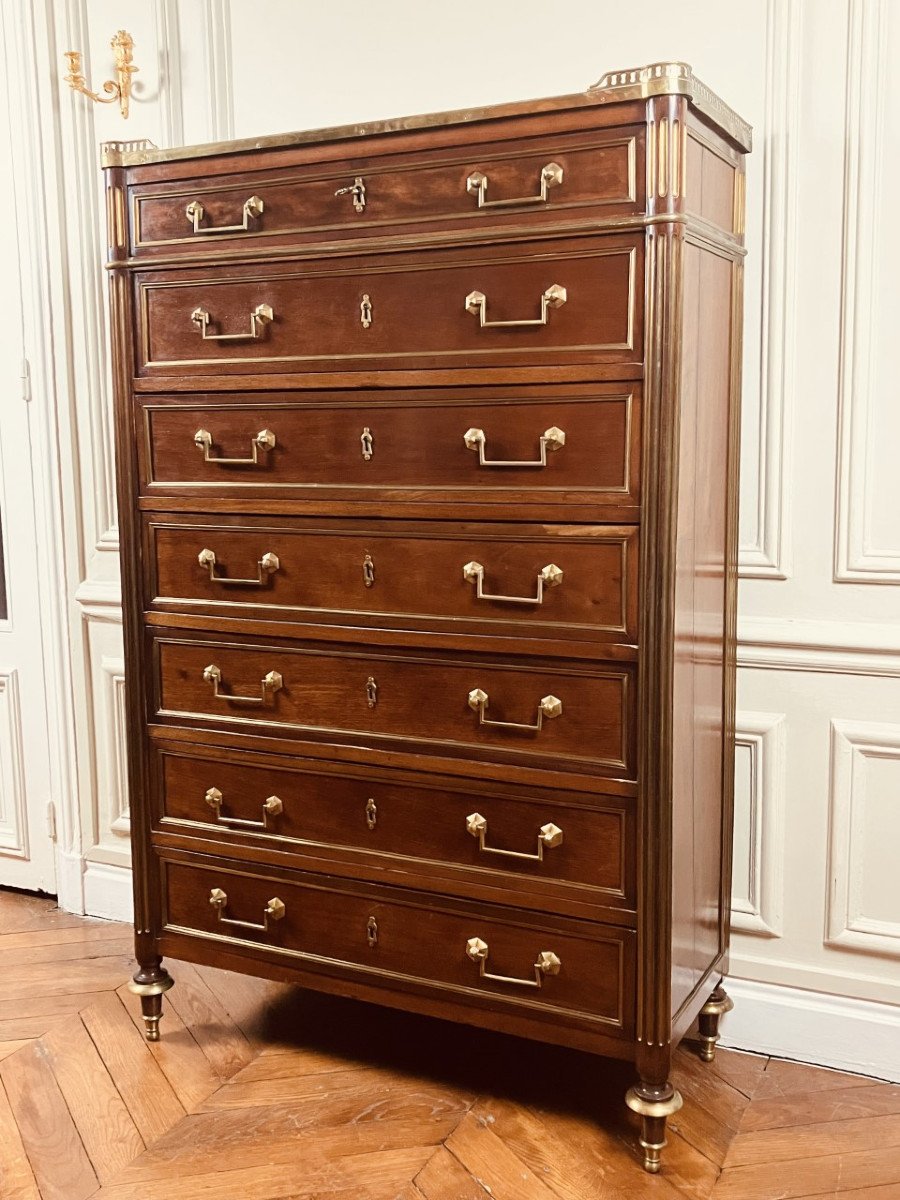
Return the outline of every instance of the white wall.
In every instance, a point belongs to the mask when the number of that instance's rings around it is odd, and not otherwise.
[[[147,136],[160,145],[259,134],[579,90],[608,70],[665,58],[684,59],[755,126],[756,147],[748,168],[748,243],[743,451],[734,974],[739,1003],[726,1030],[732,1042],[900,1076],[900,1037],[892,1053],[878,1039],[900,1004],[900,896],[895,869],[900,826],[900,477],[895,467],[900,425],[890,341],[898,325],[898,242],[890,219],[897,179],[899,83],[889,68],[900,53],[900,7],[888,0],[646,0],[639,10],[607,0],[502,0],[441,6],[406,0],[305,5],[291,0],[259,0],[251,6],[212,0],[16,0],[26,56],[16,69],[36,72],[42,107],[22,133],[21,162],[43,191],[51,253],[39,270],[48,308],[73,305],[67,338],[50,349],[34,331],[27,352],[46,364],[47,404],[58,417],[63,493],[50,509],[68,566],[56,597],[63,604],[70,651],[57,667],[66,677],[75,744],[60,736],[57,754],[71,769],[63,831],[61,894],[68,905],[115,916],[127,908],[127,849],[120,735],[121,660],[103,303],[101,211],[96,146],[100,139]],[[89,75],[106,78],[109,38],[122,25],[134,33],[140,87],[127,126],[114,111],[56,91],[64,48],[90,49]],[[42,145],[43,181],[34,164],[34,138]],[[817,1020],[791,1020],[797,1002]]]

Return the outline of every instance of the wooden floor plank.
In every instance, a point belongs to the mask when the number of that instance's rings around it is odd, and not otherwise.
[[[242,975],[206,966],[199,966],[195,969],[254,1048],[260,1049],[267,1039],[268,1027],[267,1015],[272,1004],[291,990],[288,985],[249,975]]]
[[[438,1084],[376,1072],[351,1069],[346,1071],[243,1083],[241,1075],[223,1086],[200,1107],[201,1111],[219,1113],[230,1110],[267,1109],[274,1105],[289,1106],[296,1114],[308,1113],[307,1119],[332,1125],[369,1119],[396,1112],[398,1105],[420,1112],[424,1117],[447,1108],[465,1110],[473,1099],[456,1089],[450,1089]]]
[[[178,1200],[212,1200],[217,1197],[239,1197],[244,1200],[309,1200],[313,1197],[330,1195],[344,1191],[351,1196],[355,1191],[360,1200],[391,1200],[418,1172],[433,1152],[431,1147],[416,1147],[411,1149],[356,1155],[338,1162],[327,1162],[319,1152],[302,1159],[296,1156],[288,1163],[248,1166],[235,1170],[185,1176],[179,1179],[176,1193]],[[173,1200],[172,1180],[167,1178],[159,1181],[111,1184],[98,1192],[98,1200]]]
[[[773,1129],[738,1134],[732,1142],[726,1160],[726,1165],[732,1167],[762,1163],[771,1163],[891,1147],[900,1161],[900,1114],[860,1119],[818,1123],[786,1129]]]
[[[85,946],[127,938],[133,945],[133,934],[131,927],[121,923],[81,918],[79,924],[74,926],[63,926],[47,929],[0,933],[0,955],[5,955],[10,951],[26,948],[71,946],[75,944]]]
[[[133,963],[129,955],[117,955],[59,964],[48,962],[16,966],[11,969],[10,975],[0,977],[0,1003],[27,1000],[37,995],[50,996],[113,990],[133,973]]]
[[[0,1074],[22,1141],[43,1200],[87,1200],[97,1189],[98,1181],[68,1108],[51,1069],[37,1042],[0,1062]]]
[[[712,1193],[712,1200],[799,1200],[835,1191],[842,1196],[844,1192],[879,1187],[893,1187],[900,1198],[900,1155],[895,1147],[880,1149],[863,1149],[856,1152],[804,1158],[800,1155],[791,1160],[725,1169]]]
[[[38,964],[53,964],[63,972],[71,962],[88,963],[96,959],[117,956],[122,963],[129,963],[132,952],[133,939],[120,933],[118,937],[59,943],[28,945],[8,949],[3,944],[4,939],[0,938],[0,960],[11,977],[20,967]]]
[[[754,1098],[762,1076],[769,1061],[767,1056],[732,1050],[717,1048],[713,1062],[706,1065],[710,1071],[749,1098]]]
[[[41,1039],[42,1054],[49,1065],[68,1107],[94,1170],[102,1184],[144,1150],[144,1143],[131,1116],[80,1017],[75,1015]]]
[[[395,1110],[381,1111],[376,1118],[362,1112],[359,1120],[335,1125],[309,1119],[310,1113],[277,1107],[225,1113],[190,1115],[120,1173],[115,1182],[121,1184],[168,1179],[174,1183],[190,1176],[237,1170],[251,1162],[288,1163],[317,1157],[333,1163],[365,1153],[404,1151],[439,1146],[463,1117],[465,1110],[448,1108],[426,1116],[421,1112],[399,1103]]]
[[[86,918],[67,913],[58,908],[55,899],[18,892],[8,889],[0,888],[0,928],[4,933],[23,932],[36,930],[84,927]]]
[[[175,985],[165,996],[164,1005],[172,1007],[192,1034],[220,1079],[227,1080],[254,1059],[254,1053],[245,1035],[236,1025],[221,1002],[213,993],[197,970],[192,965],[181,963],[170,963],[169,967],[175,979]]]
[[[480,1125],[489,1129],[531,1170],[532,1174],[563,1200],[582,1200],[587,1196],[613,1200],[626,1197],[638,1199],[648,1194],[645,1176],[634,1148],[634,1134],[626,1124],[624,1103],[611,1122],[596,1123],[577,1113],[556,1112],[495,1097],[479,1099],[470,1116]],[[662,1200],[681,1200],[686,1194],[705,1200],[718,1173],[714,1167],[689,1147],[678,1146],[674,1137],[666,1154],[666,1176],[654,1181],[654,1196]],[[681,1150],[700,1161],[704,1187],[678,1192],[668,1179],[671,1170],[680,1176],[684,1171]],[[475,1174],[467,1161],[466,1166]]]
[[[301,1050],[280,1046],[277,1053],[269,1054],[263,1053],[241,1070],[234,1080],[245,1083],[288,1078],[294,1078],[339,1071],[376,1069],[373,1064],[357,1061],[340,1054],[314,1050]]]
[[[0,1042],[0,1061],[29,1043],[33,1039],[21,1039],[10,1041]]]
[[[144,1142],[148,1145],[163,1135],[185,1115],[185,1110],[117,995],[113,992],[98,1001],[82,1014],[83,1021]]]
[[[754,1099],[788,1096],[834,1088],[871,1085],[872,1080],[868,1078],[784,1060],[770,1059],[760,1079]]]
[[[4,1086],[0,1078],[0,1196],[5,1200],[41,1200],[37,1184]]]
[[[558,1200],[556,1195],[493,1130],[488,1120],[469,1112],[446,1141],[446,1147],[467,1171],[497,1200]]]
[[[819,1193],[804,1200],[900,1200],[900,1189],[895,1183],[869,1188],[847,1190],[843,1189],[838,1192]]]
[[[414,1185],[420,1196],[427,1200],[487,1200],[491,1195],[480,1181],[476,1180],[460,1162],[446,1147],[442,1147],[431,1156],[415,1178]]]
[[[171,1006],[164,1006],[163,1035],[158,1042],[145,1043],[185,1110],[190,1112],[205,1100],[222,1084],[191,1033]],[[129,991],[126,984],[116,992],[142,1039],[145,1034],[140,998]]]
[[[687,1089],[681,1088],[683,1107],[668,1120],[667,1128],[679,1135],[698,1152],[719,1168],[724,1164],[735,1134],[737,1131],[709,1112]]]
[[[900,1114],[900,1086],[887,1084],[876,1084],[840,1089],[827,1089],[798,1096],[761,1100],[751,1103],[745,1111],[740,1128],[741,1132],[746,1132],[848,1120],[883,1115]]]

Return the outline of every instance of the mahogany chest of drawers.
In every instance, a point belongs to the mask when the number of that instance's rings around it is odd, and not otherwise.
[[[641,1119],[645,1166],[658,1170],[666,1118],[681,1102],[669,1079],[671,1051],[698,1018],[704,1056],[714,1053],[728,943],[733,752],[736,520],[745,124],[680,63],[608,75],[588,91],[563,98],[215,146],[160,151],[134,142],[106,146],[137,956],[147,1037],[158,1038],[168,954],[633,1061],[638,1080],[626,1099]]]

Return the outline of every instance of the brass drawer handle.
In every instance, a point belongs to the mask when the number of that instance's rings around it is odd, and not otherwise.
[[[209,900],[216,912],[217,920],[224,925],[259,932],[269,932],[269,922],[279,921],[284,918],[286,910],[285,905],[279,898],[275,897],[268,901],[264,909],[264,918],[262,923],[250,922],[224,916],[224,911],[228,902],[227,894],[220,888],[213,888],[210,893]]]
[[[552,695],[545,696],[539,702],[536,722],[531,724],[488,719],[485,714],[489,704],[488,693],[477,687],[468,693],[468,706],[479,714],[479,725],[510,729],[532,731],[541,731],[544,718],[551,719],[562,715],[563,708],[561,700]]]
[[[477,839],[479,851],[486,853],[527,861],[543,862],[545,849],[555,848],[563,843],[563,830],[553,823],[547,823],[539,829],[537,837],[537,853],[506,850],[486,845],[488,825],[487,819],[481,813],[475,812],[466,817],[466,829],[469,834]]]
[[[542,167],[540,175],[540,190],[537,195],[505,199],[487,200],[488,178],[483,172],[476,171],[469,175],[466,181],[466,192],[477,196],[477,208],[517,206],[527,204],[543,203],[547,201],[549,189],[563,183],[563,167],[555,162],[551,162]]]
[[[268,818],[279,816],[283,811],[283,803],[280,798],[274,795],[267,798],[262,804],[263,820],[244,819],[226,816],[222,814],[223,794],[220,789],[213,787],[206,791],[204,800],[214,810],[216,823],[232,827],[246,829],[260,829],[264,830],[268,828]]]
[[[270,671],[260,682],[261,694],[257,696],[245,696],[224,692],[220,690],[222,675],[221,669],[215,664],[210,664],[203,670],[203,679],[213,685],[213,694],[214,698],[225,700],[229,702],[250,705],[267,705],[269,697],[283,687],[283,677],[278,671]]]
[[[536,318],[511,320],[490,321],[486,319],[487,301],[485,294],[479,291],[472,291],[465,297],[465,309],[468,313],[478,316],[481,328],[519,327],[530,326],[545,326],[548,321],[549,309],[561,307],[567,301],[567,289],[559,284],[552,284],[541,295],[541,315]]]
[[[213,439],[211,433],[204,429],[198,429],[194,436],[194,443],[203,453],[205,462],[223,465],[259,465],[259,451],[271,451],[276,446],[276,435],[270,430],[264,429],[256,434],[251,443],[251,456],[247,458],[234,458],[211,455],[210,451],[213,444]]]
[[[208,311],[200,307],[195,308],[191,314],[191,321],[199,328],[203,340],[228,341],[259,339],[266,324],[274,321],[274,312],[270,305],[263,303],[256,306],[250,313],[250,330],[234,333],[209,333],[209,326],[212,320]]]
[[[524,979],[490,973],[485,969],[489,951],[488,944],[478,937],[469,938],[466,944],[466,954],[474,962],[478,964],[480,977],[489,981],[541,989],[545,975],[559,975],[562,965],[560,958],[553,951],[540,951],[533,966],[535,979]]]
[[[253,195],[244,202],[241,223],[227,226],[214,226],[200,227],[205,214],[205,208],[199,200],[193,200],[186,207],[186,217],[191,224],[193,233],[197,235],[218,234],[250,231],[250,219],[260,217],[264,210],[264,200],[258,196]]]
[[[215,552],[205,547],[198,555],[198,561],[200,565],[208,569],[210,580],[223,585],[236,585],[263,586],[271,575],[280,569],[280,561],[277,555],[271,552],[265,552],[257,564],[258,568],[258,576],[254,578],[240,578],[217,575],[216,570],[217,560]]]
[[[537,576],[537,590],[535,596],[522,597],[485,593],[483,588],[485,569],[482,564],[472,561],[463,566],[463,575],[465,580],[476,585],[476,598],[480,600],[497,601],[516,604],[541,605],[543,601],[544,588],[558,586],[563,581],[563,571],[556,565],[552,563],[543,567]]]
[[[549,427],[539,438],[540,456],[537,460],[492,460],[485,457],[486,434],[482,429],[471,428],[463,435],[466,448],[479,454],[479,466],[492,467],[510,467],[514,468],[529,467],[543,468],[547,466],[547,452],[561,449],[566,443],[566,433],[557,427]]]

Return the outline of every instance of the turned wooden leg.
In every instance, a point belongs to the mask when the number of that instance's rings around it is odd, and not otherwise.
[[[161,961],[157,960],[154,964],[141,967],[129,984],[129,990],[138,995],[141,1000],[142,1014],[145,1025],[146,1039],[151,1042],[160,1041],[159,1024],[162,1013],[162,995],[174,985],[174,980],[161,965]]]
[[[683,1102],[680,1093],[669,1083],[658,1085],[641,1082],[627,1091],[625,1104],[642,1118],[640,1144],[644,1152],[644,1169],[648,1172],[657,1174],[660,1170],[660,1154],[666,1144],[665,1131],[667,1118],[679,1110]]]
[[[722,1015],[732,1010],[733,1002],[720,984],[711,994],[708,1001],[700,1011],[698,1025],[699,1054],[701,1059],[706,1062],[712,1062],[715,1057],[716,1045],[719,1038],[719,1023]]]

